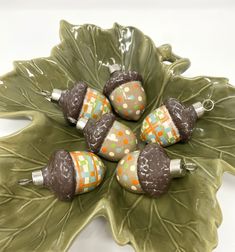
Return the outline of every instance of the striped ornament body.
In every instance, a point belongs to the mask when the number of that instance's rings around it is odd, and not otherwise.
[[[73,152],[70,152],[74,165],[75,172],[76,176],[76,185],[75,194],[80,194],[88,192],[96,188],[102,181],[104,177],[105,173],[105,167],[101,159],[94,154],[89,152],[81,151],[77,151]]]
[[[84,99],[83,104],[78,120],[81,118],[90,119],[90,118],[97,119],[101,117],[102,115],[111,111],[111,107],[109,102],[107,98],[104,95],[97,91],[91,88],[87,88],[87,91]]]
[[[162,146],[168,146],[180,141],[180,136],[179,132],[172,119],[165,105],[163,105],[155,110],[146,117],[143,122],[141,130],[141,139],[149,143],[158,143]]]

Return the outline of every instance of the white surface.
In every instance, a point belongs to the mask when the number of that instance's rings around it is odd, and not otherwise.
[[[22,59],[29,59],[49,55],[51,48],[59,42],[59,19],[65,19],[73,24],[93,23],[109,29],[115,21],[125,25],[131,25],[136,26],[152,38],[157,45],[169,43],[173,46],[174,52],[181,56],[188,57],[193,64],[186,74],[190,76],[205,75],[229,77],[231,83],[235,83],[235,65],[234,61],[235,55],[234,47],[235,43],[234,27],[235,21],[235,1],[231,0],[223,1],[216,0],[212,1],[182,1],[139,1],[135,0],[129,1],[113,1],[109,0],[103,1],[86,0],[85,2],[66,0],[48,1],[44,2],[31,0],[5,1],[0,1],[0,75],[12,69],[12,61]],[[235,220],[234,216],[235,208],[235,177],[226,174],[223,179],[223,184],[217,195],[223,214],[223,222],[218,231],[219,237],[219,244],[215,252],[232,251],[235,246],[234,234],[235,228]],[[130,246],[120,247],[113,241],[108,227],[102,219],[98,219],[90,224],[79,236],[71,247],[69,252],[82,251],[90,252],[97,251],[107,251],[111,252],[122,251],[134,251]],[[18,127],[25,126],[23,122],[18,121],[17,124],[0,120],[0,134],[8,134]],[[90,5],[94,9],[86,9]],[[136,9],[132,6],[135,2]]]

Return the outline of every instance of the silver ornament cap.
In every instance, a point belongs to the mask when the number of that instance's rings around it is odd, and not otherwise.
[[[58,102],[61,96],[63,91],[59,89],[53,89],[53,90],[51,94],[51,101],[55,101]]]
[[[186,172],[186,169],[184,169],[182,159],[174,159],[170,161],[170,174],[172,178],[181,177],[185,176]]]
[[[196,170],[197,169],[197,165],[194,163],[189,163],[191,162],[185,163],[184,163],[182,159],[174,159],[170,161],[170,174],[172,178],[176,178],[183,177],[185,176],[187,171],[189,171],[191,172]]]
[[[40,170],[36,170],[38,171],[33,171],[32,174],[32,182],[33,184],[38,186],[43,185],[44,181],[43,174],[42,176],[42,171]]]
[[[196,113],[198,118],[202,117],[204,115],[205,111],[205,109],[202,103],[201,102],[197,102],[192,105]]]
[[[83,117],[79,118],[76,124],[76,128],[79,130],[83,130],[86,125],[88,121],[88,119]]]
[[[121,69],[120,65],[116,64],[112,64],[114,65],[110,65],[108,66],[110,74],[114,73],[116,71],[120,71]]]

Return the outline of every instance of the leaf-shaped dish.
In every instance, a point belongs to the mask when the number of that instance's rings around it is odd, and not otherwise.
[[[50,57],[15,62],[15,70],[1,78],[0,93],[1,116],[7,118],[31,117],[32,123],[19,132],[1,139],[0,152],[0,246],[3,251],[23,250],[28,251],[66,251],[75,237],[87,223],[97,216],[103,216],[109,221],[114,238],[120,244],[131,243],[135,250],[147,252],[180,251],[209,252],[217,245],[217,228],[221,221],[221,213],[215,195],[221,183],[221,177],[225,170],[235,174],[235,146],[234,142],[235,120],[235,90],[225,78],[201,77],[187,78],[180,75],[190,66],[189,60],[181,58],[173,54],[169,45],[155,47],[151,39],[134,27],[124,27],[114,23],[113,29],[105,30],[93,25],[77,26],[61,21],[61,43],[53,49]],[[23,177],[29,177],[32,170],[41,168],[47,163],[49,155],[56,149],[64,148],[68,150],[86,150],[83,137],[73,128],[66,125],[59,107],[47,101],[37,93],[43,89],[50,90],[54,88],[64,89],[71,86],[75,80],[82,80],[100,91],[109,76],[107,65],[114,62],[118,63],[127,69],[135,70],[142,74],[148,98],[148,106],[143,117],[159,105],[167,97],[174,97],[189,104],[209,98],[215,101],[215,109],[198,121],[191,141],[187,144],[177,144],[166,149],[171,158],[179,157],[195,162],[199,168],[192,174],[173,182],[169,192],[158,199],[154,199],[129,193],[120,187],[115,180],[114,172],[116,164],[105,161],[108,171],[105,180],[100,187],[92,192],[77,197],[70,203],[59,202],[51,193],[44,189],[32,187],[19,187],[16,180]],[[138,123],[126,122],[138,135],[141,123],[141,119]]]

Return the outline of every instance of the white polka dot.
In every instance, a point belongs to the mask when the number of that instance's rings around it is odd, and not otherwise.
[[[138,96],[138,101],[142,101],[142,96]]]
[[[122,165],[124,164],[124,160],[122,159],[120,162],[121,166]]]
[[[131,165],[130,169],[131,171],[135,171],[136,170],[136,166],[135,165]]]
[[[125,133],[128,135],[130,135],[130,131],[129,130],[125,130]]]
[[[125,149],[124,153],[127,154],[131,151],[129,149]]]
[[[125,87],[124,90],[125,92],[129,92],[130,88],[129,90],[129,87]]]
[[[138,189],[134,186],[131,186],[131,189],[135,191]]]
[[[123,108],[127,108],[128,106],[125,102],[123,105]]]
[[[113,152],[109,152],[109,156],[114,157],[115,154]]]
[[[114,99],[114,96],[112,94],[110,98],[113,102]]]
[[[111,134],[110,136],[113,140],[114,138],[115,140],[116,136],[115,134]]]
[[[140,110],[137,110],[136,113],[138,116],[140,114]]]

